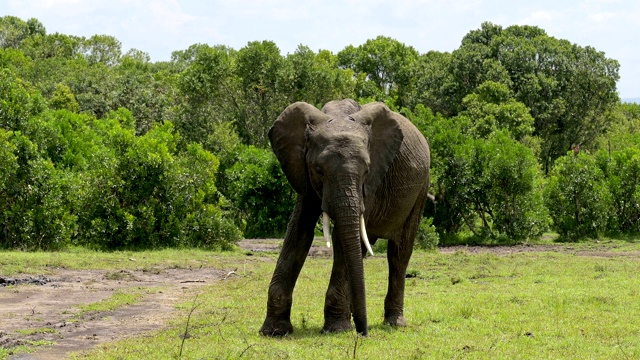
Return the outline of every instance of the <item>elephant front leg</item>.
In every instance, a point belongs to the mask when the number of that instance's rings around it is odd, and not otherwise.
[[[261,334],[268,336],[282,336],[293,332],[293,327],[290,320],[291,308],[293,299],[292,295],[295,284],[305,261],[313,240],[315,225],[321,213],[319,199],[298,195],[295,208],[290,221],[285,238],[269,288],[267,306],[267,313],[266,318],[260,330]]]
[[[332,270],[329,286],[326,293],[324,312],[325,321],[322,332],[338,332],[352,330],[349,290],[348,278],[342,246],[342,244],[334,238],[333,255],[334,260]]]

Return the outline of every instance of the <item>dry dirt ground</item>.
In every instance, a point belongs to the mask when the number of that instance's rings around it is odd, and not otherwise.
[[[87,350],[98,344],[136,335],[162,326],[175,315],[175,303],[188,299],[198,287],[224,279],[229,273],[223,269],[202,268],[198,269],[164,269],[156,271],[110,271],[50,269],[50,274],[43,278],[37,274],[23,274],[10,279],[0,274],[0,347],[10,350],[31,341],[45,340],[53,344],[35,348],[33,353],[18,353],[11,355],[9,359],[62,359],[71,352]],[[79,306],[97,302],[110,297],[118,290],[130,290],[138,287],[149,289],[141,301],[129,306],[125,306],[113,311],[94,314],[89,313],[79,318]],[[439,249],[441,253],[464,251],[471,253],[490,252],[500,255],[534,251],[556,251],[571,252],[571,248],[563,245],[523,246],[509,247],[449,247]],[[254,252],[277,251],[282,240],[244,240],[239,244],[243,249]],[[315,241],[310,256],[329,257],[332,252],[320,241]],[[600,252],[577,252],[587,256],[626,256],[605,251]],[[24,280],[21,284],[5,286],[8,281]],[[39,329],[33,334],[25,334],[24,329]]]

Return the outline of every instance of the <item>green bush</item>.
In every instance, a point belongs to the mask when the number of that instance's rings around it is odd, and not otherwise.
[[[275,155],[269,150],[248,146],[241,150],[236,163],[225,172],[226,195],[231,201],[237,222],[244,230],[245,237],[253,238],[264,237],[280,237],[285,233],[288,221],[294,206],[295,193],[288,182]]]
[[[610,152],[601,150],[596,155],[599,167],[603,170],[607,188],[611,196],[612,213],[608,217],[608,229],[611,231],[624,234],[636,234],[640,232],[640,149],[634,144],[630,144],[626,149]]]
[[[518,241],[541,236],[548,227],[548,214],[543,202],[542,189],[542,175],[532,150],[520,143],[512,139],[505,132],[498,132],[481,146],[485,155],[477,175],[482,183],[482,200],[487,202],[482,205],[484,209],[491,217],[493,231],[505,235],[512,241]]]
[[[215,185],[215,179],[219,163],[216,157],[196,144],[188,145],[182,153],[175,148],[180,136],[173,131],[173,125],[168,122],[152,129],[143,136],[136,137],[131,123],[128,128],[122,128],[117,116],[111,123],[111,130],[101,129],[107,133],[106,143],[112,144],[112,151],[105,154],[100,163],[95,163],[87,177],[87,191],[83,200],[83,211],[80,215],[81,235],[78,239],[86,245],[105,249],[183,247],[225,248],[240,238],[240,233],[230,220],[225,219],[219,205],[220,200]]]
[[[30,250],[51,250],[63,248],[69,244],[76,227],[75,217],[72,213],[66,197],[72,187],[73,178],[56,169],[51,161],[40,156],[36,145],[20,133],[13,133],[0,129],[0,159],[2,167],[0,177],[3,181],[0,187],[0,248]]]
[[[572,241],[587,237],[596,238],[605,230],[611,207],[611,196],[606,186],[603,172],[597,165],[594,157],[584,152],[577,154],[571,151],[564,156],[557,159],[551,172],[545,191],[545,202],[549,210],[552,220],[552,228],[559,233],[562,239]]]
[[[437,249],[437,246],[439,242],[439,235],[434,225],[432,225],[433,219],[431,218],[422,218],[420,223],[415,241],[415,247],[420,249],[433,251]]]

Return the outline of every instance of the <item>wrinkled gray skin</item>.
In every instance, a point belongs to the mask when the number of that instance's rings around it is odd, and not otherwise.
[[[405,118],[380,102],[361,106],[351,99],[327,103],[321,111],[307,103],[298,102],[287,107],[275,122],[269,133],[272,147],[289,181],[297,193],[297,201],[289,223],[284,242],[268,291],[267,315],[260,332],[269,336],[280,336],[294,331],[290,319],[293,289],[312,243],[315,227],[320,215],[325,211],[334,223],[333,238],[334,263],[324,306],[325,321],[323,331],[330,332],[352,329],[351,315],[354,321],[357,332],[366,336],[368,332],[363,263],[365,249],[360,237],[359,218],[364,215],[367,233],[372,244],[379,238],[389,239],[387,253],[389,272],[388,288],[384,308],[384,324],[407,326],[403,313],[406,269],[413,249],[414,240],[428,194],[430,157],[428,144],[420,132]]]

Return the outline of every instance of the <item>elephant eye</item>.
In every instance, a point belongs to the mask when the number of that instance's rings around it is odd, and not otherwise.
[[[324,175],[322,170],[320,166],[316,166],[315,169],[316,174],[320,177],[324,177],[322,176]]]

